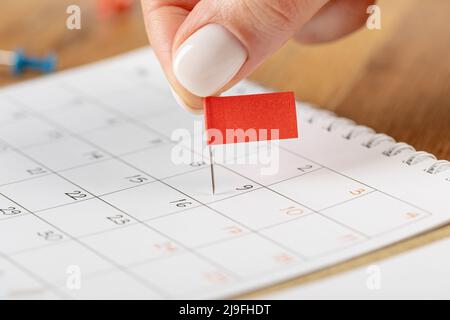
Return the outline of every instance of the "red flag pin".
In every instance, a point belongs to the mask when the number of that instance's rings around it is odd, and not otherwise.
[[[213,194],[215,193],[215,184],[213,162],[213,156],[211,145],[249,142],[298,138],[297,116],[296,112],[295,97],[293,92],[285,92],[283,93],[274,93],[250,95],[222,97],[208,97],[204,99],[205,121],[205,126],[207,134],[207,143],[209,148],[211,167],[211,175]]]

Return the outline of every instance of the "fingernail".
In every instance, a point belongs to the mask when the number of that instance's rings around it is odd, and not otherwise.
[[[202,97],[210,96],[216,93],[221,89],[235,76],[247,59],[247,51],[238,39],[224,27],[218,24],[208,24],[197,31],[186,40],[177,51],[173,61],[173,67],[174,73],[181,85],[193,94]]]
[[[187,105],[175,91],[171,86],[170,89],[174,97],[177,104],[187,111],[194,114],[201,114],[203,113],[203,109],[199,109],[193,108]]]

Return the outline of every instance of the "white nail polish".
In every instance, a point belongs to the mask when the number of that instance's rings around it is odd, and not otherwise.
[[[178,80],[187,90],[196,95],[202,97],[213,95],[222,88],[235,76],[247,59],[247,51],[238,39],[224,27],[218,24],[208,24],[197,31],[186,40],[177,51],[173,61],[173,67],[174,73]]]
[[[185,103],[175,91],[171,86],[170,89],[174,97],[177,104],[187,111],[194,114],[199,115],[203,113],[203,109],[196,109],[192,108]]]

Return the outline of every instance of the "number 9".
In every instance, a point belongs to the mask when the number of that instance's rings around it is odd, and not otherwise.
[[[241,191],[248,190],[253,188],[253,185],[244,185],[244,186],[236,188],[236,190]]]

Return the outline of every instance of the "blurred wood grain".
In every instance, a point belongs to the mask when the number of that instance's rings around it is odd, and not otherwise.
[[[450,2],[446,0],[379,0],[382,11],[382,30],[371,31],[364,29],[339,41],[315,46],[304,46],[290,42],[254,73],[251,78],[265,85],[278,89],[294,90],[299,98],[335,111],[339,115],[344,116],[392,136],[397,140],[409,143],[418,149],[430,152],[443,159],[450,159]],[[0,11],[0,49],[13,49],[21,46],[27,51],[36,55],[54,52],[58,55],[60,70],[92,62],[146,45],[147,41],[139,6],[118,16],[100,19],[95,12],[95,0],[2,0]],[[321,278],[376,261],[445,237],[450,237],[450,225],[318,272],[262,290],[244,297],[254,296]],[[68,30],[65,24],[67,16],[66,9],[69,4],[78,4],[82,9],[82,30]],[[12,84],[38,76],[30,73],[22,78],[14,78],[0,67],[0,85]]]

